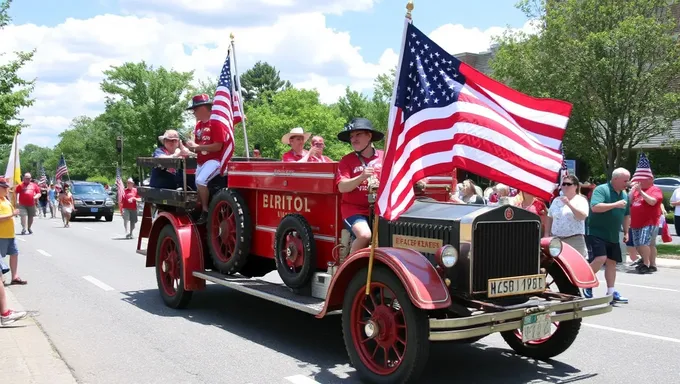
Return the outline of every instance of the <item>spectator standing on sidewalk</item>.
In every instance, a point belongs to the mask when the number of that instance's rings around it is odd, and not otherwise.
[[[126,239],[132,239],[135,226],[138,218],[137,211],[137,204],[140,199],[133,179],[129,178],[127,181],[127,186],[123,192],[122,205],[122,213],[126,235]]]
[[[675,189],[670,199],[670,204],[674,209],[674,224],[676,236],[680,236],[680,187]]]
[[[548,235],[557,237],[574,248],[586,259],[588,258],[588,252],[585,240],[585,221],[588,216],[589,210],[588,202],[585,197],[580,194],[580,184],[578,178],[574,175],[568,175],[563,178],[561,185],[561,196],[556,197],[549,208],[547,221]]]
[[[661,189],[653,184],[653,176],[650,163],[646,156],[642,153],[639,159],[636,170],[631,181],[632,181],[630,197],[631,229],[633,239],[633,243],[638,253],[642,258],[642,262],[636,266],[637,273],[644,274],[657,271],[656,264],[656,242],[659,231],[659,221],[661,213],[661,207],[663,196]]]
[[[27,229],[29,234],[33,233],[31,229],[36,212],[37,201],[40,196],[40,188],[36,183],[31,181],[31,173],[25,173],[22,184],[18,184],[15,188],[18,209],[20,211],[22,230],[21,234],[25,236]]]
[[[607,285],[607,295],[613,295],[613,302],[622,303],[628,303],[628,298],[622,297],[615,287],[615,283],[618,263],[622,262],[622,253],[619,241],[619,232],[623,225],[624,237],[624,242],[628,242],[630,221],[630,207],[625,189],[630,178],[630,172],[624,168],[618,168],[613,171],[610,182],[597,186],[593,191],[590,202],[590,211],[587,223],[587,232],[586,240],[590,257],[590,265],[595,274],[605,265],[605,278]],[[592,288],[585,288],[584,293],[585,298],[592,298]]]
[[[10,257],[11,281],[10,285],[25,285],[27,282],[19,277],[18,272],[18,248],[16,244],[14,222],[14,217],[20,214],[19,209],[14,209],[9,198],[9,186],[4,178],[0,178],[0,258],[5,258],[8,254]]]

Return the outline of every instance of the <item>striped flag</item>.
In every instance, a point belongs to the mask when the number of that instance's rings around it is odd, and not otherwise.
[[[563,146],[559,149],[561,150],[561,154],[563,158],[562,165],[560,173],[560,184],[562,180],[563,179],[569,175],[568,167],[566,161],[566,157],[564,151]]]
[[[220,174],[226,175],[227,165],[234,152],[234,138],[233,134],[234,118],[234,108],[232,96],[232,84],[231,65],[230,61],[231,57],[231,50],[229,50],[220,75],[218,81],[210,119],[212,129],[218,128],[223,130],[225,134],[225,142],[222,151],[222,157],[220,163]]]
[[[122,209],[122,201],[124,193],[125,187],[122,180],[120,168],[118,166],[116,169],[116,178],[115,182],[117,190],[117,197],[119,209],[123,210]]]
[[[58,182],[61,180],[62,176],[68,173],[68,169],[66,165],[65,159],[63,154],[62,154],[59,161],[55,174],[55,178]]]
[[[241,122],[243,118],[242,107],[241,103],[236,75],[234,75],[233,82],[233,96],[234,120],[233,124],[235,125]]]
[[[649,160],[645,154],[641,153],[639,158],[635,172],[632,177],[631,182],[636,182],[645,179],[653,179],[654,177],[651,169],[651,165]]]
[[[39,184],[40,186],[44,186],[46,187],[48,182],[46,174],[43,166],[41,164],[40,176],[39,180]]]
[[[414,26],[407,17],[389,120],[387,149],[383,163],[377,204],[380,214],[388,220],[393,220],[410,207],[414,199],[413,185],[422,178],[449,172],[453,168],[461,168],[485,178],[492,179],[549,201],[562,165],[563,158],[559,150],[572,107],[570,103],[557,100],[533,98],[516,91],[484,75],[445,51]]]

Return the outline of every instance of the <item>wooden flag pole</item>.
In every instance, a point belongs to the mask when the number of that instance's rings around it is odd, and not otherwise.
[[[14,147],[13,166],[13,173],[10,177],[13,179],[11,193],[11,202],[14,211],[16,208],[16,201],[18,198],[16,194],[16,184],[15,175],[17,171],[17,166],[18,148],[19,150],[18,143],[18,126],[15,130],[15,133],[13,143]]]
[[[372,237],[369,256],[366,286],[365,292],[367,296],[370,295],[370,290],[374,259],[375,251],[378,241],[378,231],[379,215],[375,210],[372,228]],[[413,0],[409,0],[406,6],[407,11],[405,17],[409,20],[411,20],[411,13],[414,8]],[[395,79],[395,83],[393,91],[392,103],[394,103],[399,79],[399,69],[398,67]],[[385,140],[386,146],[389,146],[389,128],[386,136],[385,134]],[[402,39],[402,46],[406,36],[406,26],[404,27]],[[400,55],[398,63],[402,62],[403,49],[400,49]],[[385,149],[389,151],[389,148]]]

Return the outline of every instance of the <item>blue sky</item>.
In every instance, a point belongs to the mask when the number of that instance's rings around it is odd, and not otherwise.
[[[65,2],[30,0],[15,0],[9,10],[14,23],[0,32],[0,52],[38,48],[35,59],[23,72],[24,77],[38,77],[35,105],[20,114],[32,127],[24,133],[28,140],[39,145],[54,146],[58,141],[58,134],[67,128],[73,118],[82,115],[96,116],[103,108],[104,96],[98,87],[104,69],[128,61],[144,60],[155,66],[161,65],[179,70],[194,70],[197,79],[217,76],[225,54],[230,31],[236,33],[239,70],[243,71],[259,60],[270,62],[297,87],[318,89],[323,102],[335,102],[346,86],[370,94],[373,78],[396,64],[401,36],[406,0],[291,0],[288,8],[278,8],[269,0],[239,0],[239,7],[228,9],[225,1],[193,2],[182,0],[70,0]],[[479,52],[488,48],[489,36],[502,32],[503,27],[523,28],[527,20],[511,1],[415,0],[414,24],[452,53],[463,51]]]

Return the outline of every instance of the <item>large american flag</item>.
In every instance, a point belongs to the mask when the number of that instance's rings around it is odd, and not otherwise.
[[[66,165],[65,159],[63,154],[62,154],[56,169],[55,175],[55,179],[58,183],[61,180],[62,176],[68,173],[68,169]]]
[[[41,165],[40,177],[39,182],[39,186],[43,186],[46,187],[48,182],[48,180],[43,166]]]
[[[447,173],[457,167],[549,200],[555,187],[563,160],[559,150],[572,107],[570,103],[557,100],[533,98],[516,91],[484,75],[468,65],[460,61],[436,44],[407,20],[389,123],[387,148],[381,175],[378,202],[379,213],[388,220],[393,220],[410,207],[414,198],[413,186],[418,180],[434,175]]]
[[[115,182],[117,189],[117,197],[119,209],[122,211],[122,202],[125,189],[125,187],[122,180],[121,172],[119,167],[117,167],[116,170],[116,178]]]
[[[238,82],[235,74],[233,78],[233,98],[234,120],[233,122],[234,126],[242,121],[243,117],[243,114],[241,110],[242,108],[238,90]]]
[[[231,57],[231,50],[229,50],[220,75],[218,81],[210,119],[212,129],[223,129],[225,134],[225,142],[222,151],[223,154],[220,163],[220,170],[222,175],[226,174],[227,165],[234,152],[234,138],[233,134],[234,118],[234,108],[232,96],[232,84],[231,65],[230,61]]]
[[[651,165],[649,160],[645,154],[641,152],[637,165],[637,167],[631,181],[635,182],[640,180],[654,178],[651,168]]]

